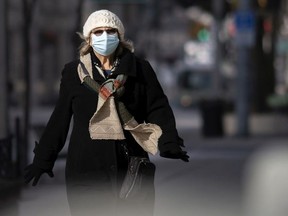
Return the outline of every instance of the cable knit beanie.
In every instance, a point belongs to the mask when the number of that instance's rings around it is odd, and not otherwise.
[[[93,29],[100,27],[109,27],[117,29],[119,33],[120,39],[120,40],[124,40],[124,36],[125,30],[123,25],[121,21],[117,15],[108,10],[103,9],[94,12],[90,14],[85,23],[83,27],[83,34],[85,37],[89,37],[90,34]]]

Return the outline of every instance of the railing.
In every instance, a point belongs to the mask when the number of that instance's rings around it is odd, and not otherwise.
[[[9,137],[2,139],[0,139],[0,177],[4,178],[8,178],[12,176],[14,168],[13,169],[12,154],[12,136],[9,136]]]
[[[7,136],[7,137],[0,139],[0,178],[5,179],[9,179],[19,177],[21,174],[22,167],[21,169],[20,164],[23,159],[22,160],[23,155],[21,153],[22,150],[20,144],[21,143],[20,136],[20,119],[16,117],[15,124],[15,134]]]
[[[16,129],[15,134],[0,139],[0,215],[14,215],[18,215],[18,201],[20,197],[21,193],[21,189],[23,182],[21,178],[19,178],[21,174],[20,161],[20,141],[19,137],[20,135],[19,118],[17,118],[15,122],[16,123],[15,128]]]

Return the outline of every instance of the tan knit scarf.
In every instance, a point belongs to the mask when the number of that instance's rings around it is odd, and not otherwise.
[[[140,146],[146,151],[154,155],[158,152],[158,140],[162,133],[161,129],[157,124],[145,123],[139,124],[128,111],[123,103],[114,98],[122,95],[123,91],[123,86],[126,80],[126,76],[122,74],[118,75],[115,79],[108,79],[100,86],[93,78],[91,56],[88,54],[80,57],[80,62],[78,66],[78,73],[80,80],[90,88],[98,93],[98,102],[96,111],[90,120],[89,125],[89,131],[91,139],[116,140],[121,140],[125,139],[123,129],[129,131]],[[99,73],[104,77],[103,71],[99,68],[97,68]]]

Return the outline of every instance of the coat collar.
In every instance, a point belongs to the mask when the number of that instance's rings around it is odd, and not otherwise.
[[[134,54],[129,51],[130,50],[125,49],[122,54],[118,56],[120,62],[116,69],[113,73],[115,75],[123,74],[128,76],[136,77],[136,58]],[[91,57],[91,61],[93,66],[93,77],[95,81],[105,82],[103,81],[105,81],[104,77],[100,74],[99,73],[95,66],[95,64],[98,65],[100,65],[100,61],[99,60],[96,56],[92,50],[90,53]]]

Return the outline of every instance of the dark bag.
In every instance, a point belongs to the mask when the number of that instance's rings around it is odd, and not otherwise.
[[[120,192],[120,198],[125,199],[145,199],[152,193],[153,195],[154,189],[154,179],[156,167],[155,166],[148,158],[142,157],[131,156],[130,158],[129,156],[128,169],[122,185]]]

